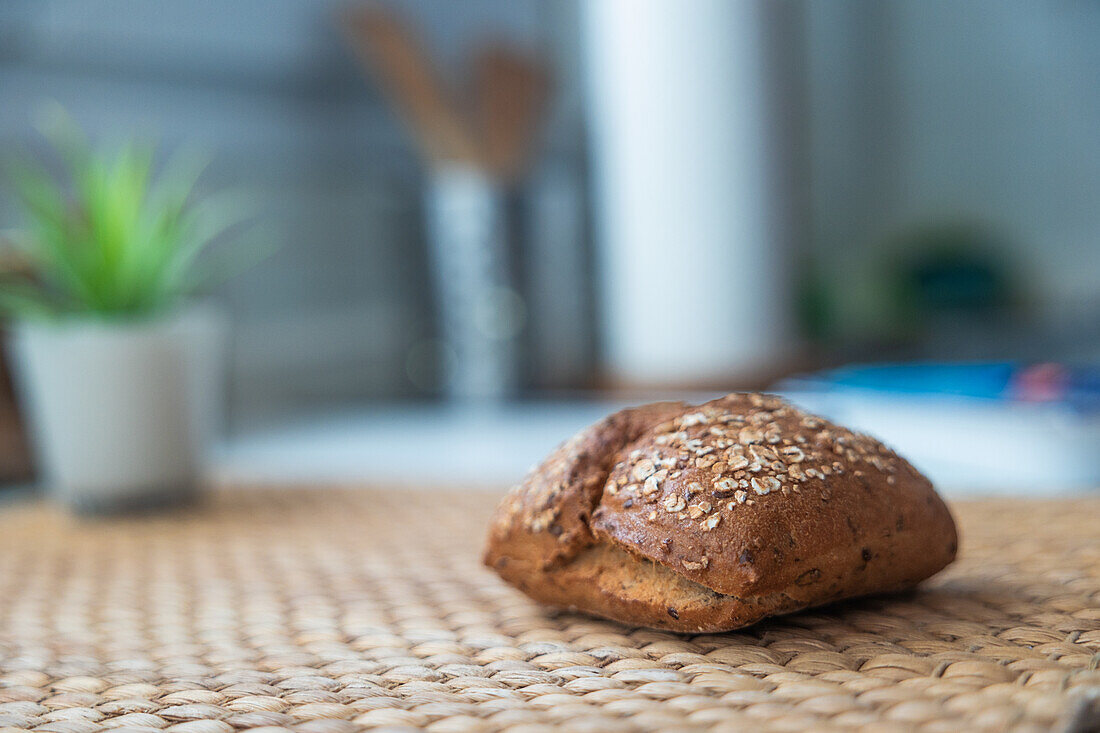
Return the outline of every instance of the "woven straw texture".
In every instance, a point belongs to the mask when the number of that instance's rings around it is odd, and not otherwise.
[[[220,733],[248,729],[333,733],[369,729],[452,731],[785,730],[1088,730],[1095,720],[1100,678],[1100,500],[1034,501],[1004,500],[955,504],[963,538],[959,562],[915,593],[845,603],[768,622],[737,633],[689,636],[646,630],[538,607],[481,568],[478,555],[495,494],[241,489],[216,493],[200,508],[167,517],[77,521],[38,503],[11,504],[0,511],[0,730],[89,731],[104,729]]]

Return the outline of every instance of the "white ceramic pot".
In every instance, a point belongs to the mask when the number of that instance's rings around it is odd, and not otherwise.
[[[225,325],[217,312],[196,306],[153,320],[123,321],[76,319],[55,324],[24,323],[14,326],[9,343],[16,384],[35,447],[40,478],[50,493],[79,512],[117,511],[180,502],[194,495],[202,465],[202,457],[220,423],[224,389]]]

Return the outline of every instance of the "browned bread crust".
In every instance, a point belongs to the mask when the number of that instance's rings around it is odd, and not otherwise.
[[[613,414],[565,442],[504,499],[492,520],[484,562],[534,599],[634,624],[684,631],[718,631],[742,627],[766,617],[858,595],[909,588],[953,561],[958,543],[953,519],[928,480],[898,455],[875,440],[806,413],[771,395],[736,393],[695,407],[684,403],[657,403]]]

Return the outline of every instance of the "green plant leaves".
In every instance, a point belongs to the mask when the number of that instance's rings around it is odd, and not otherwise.
[[[154,146],[131,141],[111,150],[94,148],[65,116],[54,116],[52,130],[45,133],[62,165],[63,175],[54,177],[41,161],[17,160],[8,165],[9,182],[26,216],[27,232],[16,242],[28,262],[30,275],[0,277],[0,312],[17,317],[54,317],[72,313],[143,316],[172,307],[183,296],[204,284],[196,275],[199,257],[213,242],[231,244],[225,233],[243,228],[250,211],[239,196],[223,194],[199,199],[194,187],[206,163],[193,154],[179,153],[156,170]]]

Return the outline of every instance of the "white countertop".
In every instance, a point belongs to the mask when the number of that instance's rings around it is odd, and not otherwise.
[[[625,404],[609,401],[558,401],[514,403],[486,408],[433,405],[390,406],[305,416],[267,427],[248,430],[217,447],[211,468],[218,481],[296,485],[344,483],[421,487],[443,484],[462,487],[505,487],[513,484],[564,439]],[[795,397],[810,409],[882,438],[930,476],[939,489],[949,496],[977,494],[1050,494],[1082,492],[1100,485],[1100,451],[1091,449],[1097,433],[1091,422],[1075,422],[1075,416],[991,404],[977,405],[931,400],[860,401],[858,405],[838,404],[835,399],[806,394]]]

